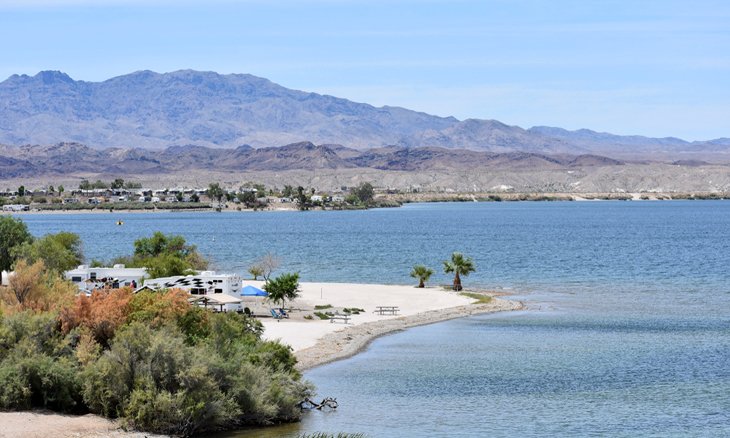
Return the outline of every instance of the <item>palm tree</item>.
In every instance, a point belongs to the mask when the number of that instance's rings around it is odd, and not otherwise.
[[[465,257],[462,253],[454,252],[451,257],[451,261],[444,261],[444,273],[450,273],[454,271],[453,290],[460,291],[463,289],[461,283],[461,276],[468,276],[471,272],[475,271],[475,265],[471,258]]]
[[[429,280],[430,276],[433,274],[433,270],[423,265],[415,265],[411,271],[410,276],[419,280],[418,288],[425,288],[425,282]]]

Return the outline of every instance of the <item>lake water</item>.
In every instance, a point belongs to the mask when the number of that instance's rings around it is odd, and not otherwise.
[[[336,396],[341,406],[336,412],[307,414],[301,424],[237,434],[233,436],[295,436],[304,432],[363,432],[371,436],[730,436],[730,201],[674,201],[670,202],[608,202],[413,204],[397,209],[345,212],[201,213],[66,215],[23,215],[34,235],[65,230],[81,234],[87,257],[106,259],[131,252],[133,240],[156,231],[182,234],[212,259],[219,270],[244,272],[249,264],[268,250],[282,256],[282,271],[300,271],[303,280],[387,283],[411,283],[408,273],[411,265],[422,262],[436,270],[432,283],[448,283],[450,278],[441,272],[440,263],[457,249],[473,257],[478,271],[465,279],[465,284],[510,290],[530,305],[526,311],[466,318],[412,329],[376,340],[365,352],[352,358],[312,370],[305,375],[317,385],[319,396]]]

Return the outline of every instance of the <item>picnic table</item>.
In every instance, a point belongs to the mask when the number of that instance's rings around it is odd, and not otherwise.
[[[376,306],[376,308],[374,312],[383,315],[389,314],[390,315],[394,315],[398,314],[399,310],[399,306]]]
[[[330,323],[334,323],[336,320],[341,321],[346,324],[348,323],[351,318],[349,315],[336,314],[330,317]]]

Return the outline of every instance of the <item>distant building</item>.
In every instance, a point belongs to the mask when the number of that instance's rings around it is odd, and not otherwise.
[[[4,205],[2,209],[3,211],[12,212],[28,211],[29,209],[29,205],[19,204],[6,204],[8,205]]]

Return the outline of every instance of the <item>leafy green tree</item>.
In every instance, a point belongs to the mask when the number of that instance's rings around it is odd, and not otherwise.
[[[297,190],[297,197],[299,208],[300,210],[304,210],[307,209],[308,205],[308,198],[305,192],[305,191],[304,187],[298,185]]]
[[[111,184],[111,188],[114,189],[119,189],[123,188],[125,183],[123,178],[116,178]]]
[[[282,196],[288,198],[293,198],[296,192],[294,188],[290,185],[285,185],[283,190],[282,192]]]
[[[80,182],[79,187],[79,189],[82,190],[91,190],[92,186],[90,182],[86,179],[84,179]]]
[[[25,196],[26,190],[24,186],[22,185],[20,186],[19,186],[17,190],[18,194],[18,196],[22,197]]]
[[[254,264],[248,268],[248,272],[253,276],[253,280],[257,282],[258,276],[262,276],[264,272],[262,267],[258,264]]]
[[[284,273],[275,278],[268,280],[264,286],[264,290],[269,294],[269,299],[275,303],[280,303],[283,308],[286,300],[291,301],[299,296],[299,273]]]
[[[12,252],[16,259],[25,259],[30,263],[34,263],[38,261],[43,261],[47,269],[56,273],[60,273],[74,268],[83,262],[83,252],[80,238],[77,234],[68,232],[61,232],[56,234],[49,234],[42,237],[31,242],[26,242],[21,245],[14,248]]]
[[[184,237],[180,235],[166,235],[161,232],[157,231],[151,237],[138,239],[134,242],[135,256],[148,257],[152,257],[167,253],[171,253],[182,257],[186,256],[193,247],[187,245]]]
[[[415,265],[411,271],[410,276],[414,278],[419,280],[418,288],[425,288],[425,282],[429,280],[430,276],[433,274],[433,270],[423,265]]]
[[[65,190],[64,186],[59,184],[58,189],[59,196],[63,194]]]
[[[225,195],[225,191],[220,187],[219,183],[211,183],[208,188],[206,192],[210,199],[216,199],[220,205],[222,200]]]
[[[254,192],[249,191],[245,191],[245,192],[238,193],[237,196],[238,200],[243,203],[248,207],[249,207],[253,206],[256,202],[256,196]]]
[[[187,244],[183,236],[177,235],[166,235],[158,231],[148,238],[140,238],[134,242],[135,251],[132,257],[120,258],[114,261],[133,267],[146,267],[151,278],[192,274],[194,270],[207,269],[208,262],[197,250],[197,246]]]
[[[360,202],[365,205],[369,205],[372,201],[374,197],[374,188],[369,182],[365,182],[360,184],[356,187],[352,189],[352,194],[354,194]]]
[[[53,185],[49,185],[48,190],[48,191],[50,194],[54,194],[55,193],[55,189]]]
[[[197,193],[193,193],[190,198],[191,202],[198,203],[200,200],[199,195]]]
[[[475,265],[471,258],[465,256],[459,252],[454,252],[451,257],[450,261],[444,261],[444,273],[454,273],[453,290],[460,291],[463,289],[461,282],[461,276],[468,276],[471,272],[475,271]]]
[[[24,244],[32,241],[32,237],[23,221],[10,216],[0,216],[0,271],[9,271],[14,263],[16,259],[13,254],[15,248]]]

